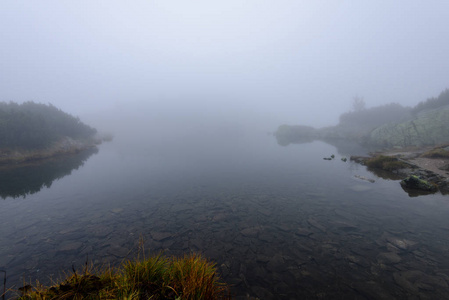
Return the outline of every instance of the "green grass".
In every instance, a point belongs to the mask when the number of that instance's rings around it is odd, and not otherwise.
[[[45,287],[38,283],[34,287],[29,286],[21,291],[21,296],[17,299],[37,299],[41,300],[48,299],[127,299],[131,300],[138,299],[193,299],[230,299],[229,288],[226,284],[222,283],[217,275],[215,265],[199,255],[195,254],[186,255],[182,258],[168,257],[159,254],[146,258],[126,261],[117,269],[107,268],[103,270],[95,270],[91,267],[86,266],[81,275],[74,271],[64,279],[50,287]]]
[[[367,160],[365,163],[369,168],[373,168],[380,169],[388,171],[392,171],[405,168],[409,165],[399,160],[395,157],[388,156],[382,155],[378,155]]]

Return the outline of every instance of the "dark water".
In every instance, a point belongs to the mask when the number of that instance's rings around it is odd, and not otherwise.
[[[38,279],[45,283],[74,267],[81,267],[87,258],[98,266],[119,264],[123,259],[136,257],[140,238],[144,238],[146,250],[177,255],[197,251],[216,262],[222,278],[233,286],[233,293],[239,298],[254,297],[268,299],[448,299],[449,265],[449,198],[439,195],[410,198],[400,187],[399,182],[380,179],[360,165],[341,161],[340,157],[359,154],[362,150],[347,146],[342,151],[321,141],[281,148],[273,137],[257,132],[224,138],[200,131],[197,137],[181,135],[175,138],[136,139],[120,136],[114,141],[100,146],[98,153],[82,153],[69,159],[52,160],[41,166],[27,166],[16,170],[0,169],[1,186],[0,215],[0,269],[6,269],[8,276],[7,287],[21,286],[23,282]],[[377,180],[373,183],[356,178],[355,175]],[[332,154],[336,156],[331,162],[322,159]]]

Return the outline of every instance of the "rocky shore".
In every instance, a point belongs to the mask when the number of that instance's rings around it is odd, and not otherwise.
[[[102,139],[97,139],[75,140],[69,137],[65,137],[51,146],[46,148],[40,149],[31,150],[15,149],[0,149],[0,166],[5,166],[18,165],[62,155],[77,153],[81,151],[93,148],[102,143]]]
[[[410,196],[414,196],[422,194],[433,193],[438,191],[445,195],[449,193],[449,157],[440,156],[430,157],[425,154],[434,152],[439,149],[449,152],[449,147],[438,146],[438,147],[418,147],[399,149],[388,150],[371,153],[370,156],[365,157],[357,156],[352,156],[350,160],[366,165],[369,160],[380,155],[397,158],[397,160],[403,163],[403,167],[395,169],[389,170],[378,168],[369,168],[370,171],[374,172],[377,176],[390,179],[402,179],[403,181],[413,176],[436,187],[435,190],[426,190],[416,187],[408,189],[404,182],[403,187]]]

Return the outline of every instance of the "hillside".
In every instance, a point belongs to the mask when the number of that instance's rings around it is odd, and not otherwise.
[[[420,147],[441,144],[449,142],[449,106],[447,106],[419,112],[413,119],[399,123],[389,123],[378,127],[371,131],[367,137],[365,142],[371,145],[386,148],[401,147],[416,146]]]
[[[0,102],[0,163],[14,163],[51,157],[60,154],[77,152],[84,149],[92,147],[96,142],[94,138],[97,132],[95,129],[81,122],[78,118],[66,113],[50,104],[46,105],[32,102],[28,102],[21,104]]]
[[[402,106],[394,103],[386,105],[352,111],[342,114],[337,125],[329,127],[316,129],[311,127],[298,125],[281,125],[275,133],[279,145],[287,145],[291,143],[301,143],[316,140],[334,140],[338,139],[355,141],[371,148],[386,148],[416,146],[430,146],[449,142],[449,90],[445,89],[437,98],[431,98],[421,102],[412,108]]]
[[[31,102],[27,102],[22,104],[0,102],[0,149],[38,149],[47,147],[63,138],[70,138],[76,140],[91,138],[96,134],[96,130],[83,123],[77,118],[70,115],[50,104],[48,105]]]

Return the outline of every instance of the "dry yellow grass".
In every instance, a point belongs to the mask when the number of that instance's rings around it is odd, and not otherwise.
[[[186,255],[182,258],[168,257],[158,254],[146,258],[126,261],[117,269],[107,268],[103,270],[95,270],[87,265],[81,274],[74,271],[64,279],[52,286],[46,287],[38,283],[34,286],[28,286],[21,291],[21,296],[17,299],[34,299],[38,300],[57,299],[75,300],[80,299],[188,299],[231,299],[227,284],[221,283],[217,275],[215,265],[199,255],[195,254]]]

